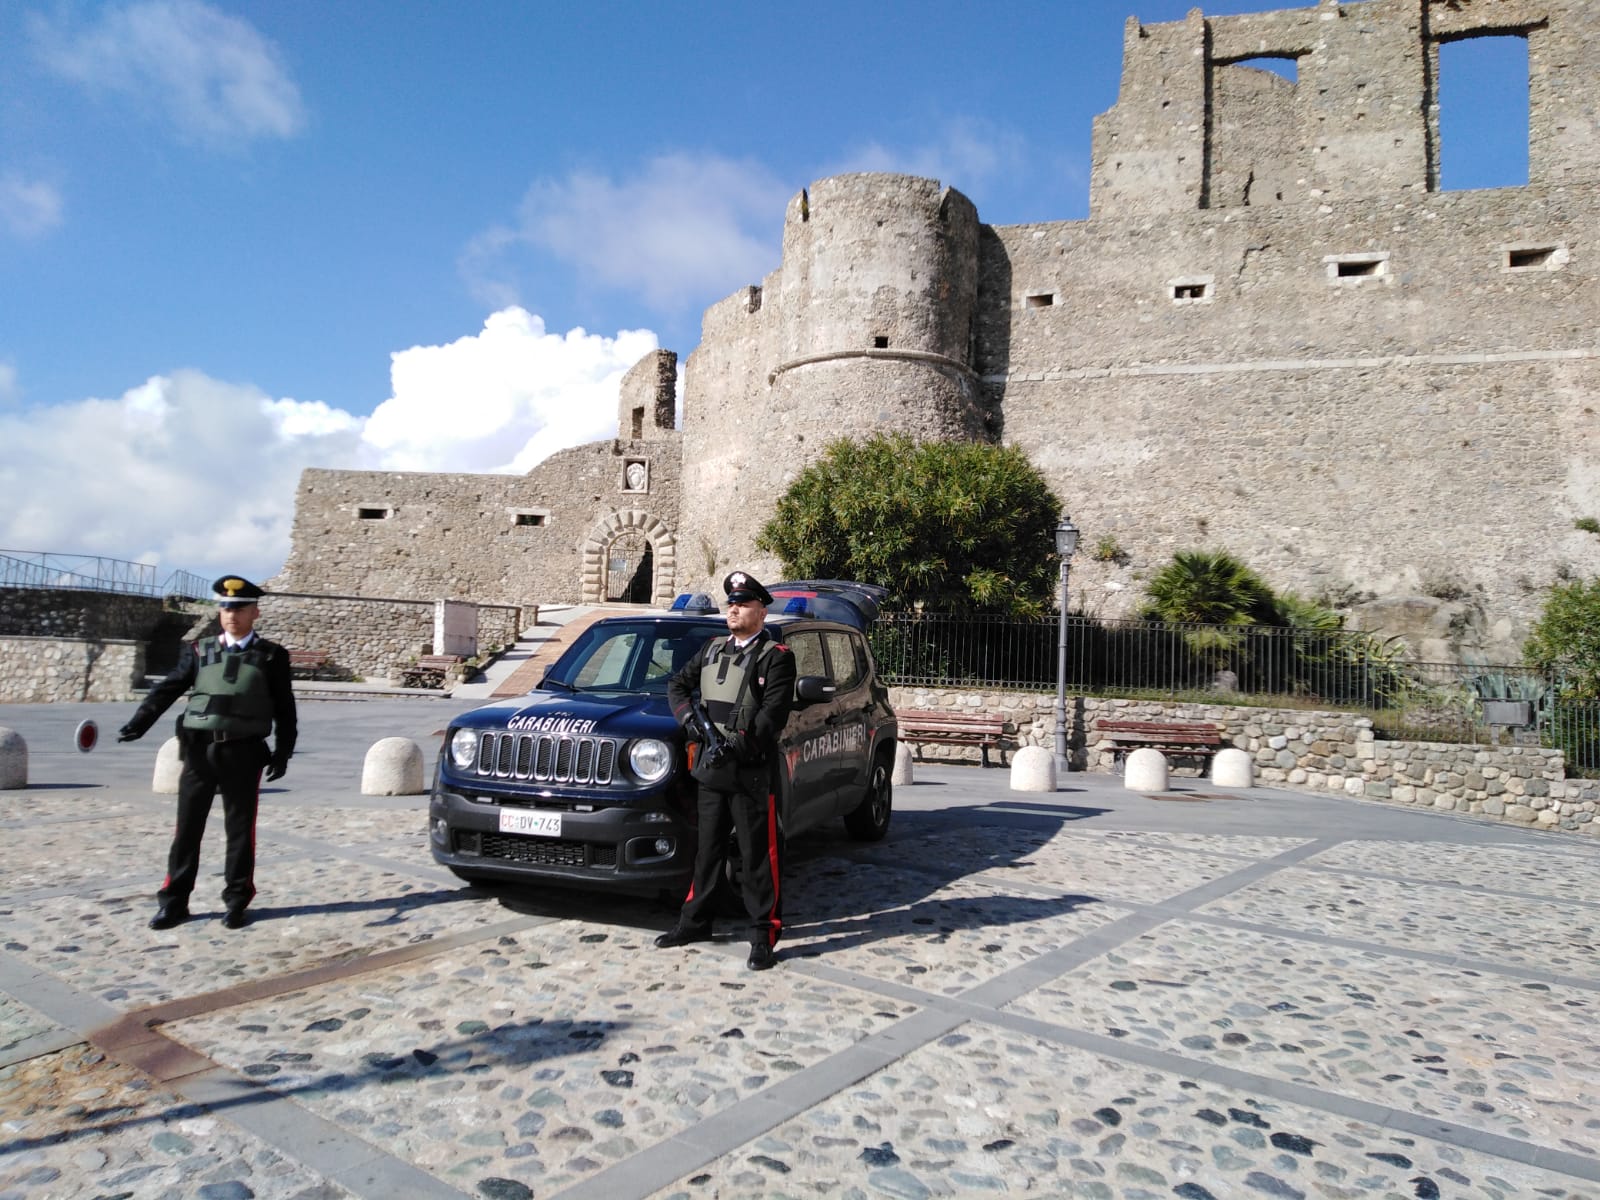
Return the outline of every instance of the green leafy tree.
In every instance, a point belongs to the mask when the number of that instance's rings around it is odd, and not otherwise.
[[[757,540],[758,547],[779,557],[786,573],[799,577],[853,579],[886,587],[895,606],[921,604],[930,611],[1035,614],[1049,608],[1058,576],[1053,538],[1061,504],[1023,452],[983,442],[916,442],[904,433],[833,442],[791,485]]]
[[[1551,588],[1540,618],[1536,622],[1524,647],[1524,655],[1528,664],[1542,671],[1561,675],[1564,680],[1563,695],[1572,699],[1600,699],[1600,577],[1587,583],[1575,581]]]

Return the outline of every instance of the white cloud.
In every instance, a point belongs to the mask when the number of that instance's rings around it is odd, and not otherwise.
[[[19,237],[37,236],[56,228],[62,220],[62,199],[58,190],[51,184],[38,180],[27,179],[13,172],[0,175],[0,227]]]
[[[1029,169],[1025,137],[986,121],[963,117],[947,122],[936,139],[923,145],[896,149],[872,142],[857,148],[825,174],[861,171],[895,172],[936,179],[969,195],[983,184],[1003,175],[1023,173]]]
[[[393,396],[366,419],[319,402],[270,397],[253,386],[219,381],[192,369],[154,377],[113,399],[93,399],[47,408],[0,412],[0,545],[19,550],[95,555],[161,564],[206,575],[235,570],[259,580],[274,575],[287,556],[296,488],[304,467],[447,471],[525,471],[556,450],[614,435],[620,376],[658,343],[650,331],[625,331],[610,339],[575,329],[564,335],[546,334],[542,319],[518,308],[492,314],[481,332],[442,346],[417,346],[392,355]],[[15,371],[0,363],[0,401],[15,389]]]
[[[715,155],[670,154],[654,158],[629,179],[580,170],[560,180],[538,180],[526,191],[514,225],[491,229],[474,240],[463,256],[462,268],[478,296],[505,305],[520,294],[510,260],[511,251],[528,246],[570,266],[584,280],[617,290],[635,292],[660,312],[718,297],[759,279],[777,264],[783,211],[789,195],[802,185],[782,183],[761,164],[734,161]]]
[[[491,315],[480,333],[443,346],[415,347],[392,355],[391,380],[393,395],[375,409],[363,432],[366,449],[385,469],[495,471],[525,471],[555,450],[615,434],[620,376],[658,343],[650,331],[624,331],[612,339],[575,329],[564,335],[548,334],[541,318],[514,306]]]
[[[247,22],[196,0],[142,0],[136,3],[100,9],[93,24],[77,30],[36,17],[31,28],[40,57],[53,71],[97,94],[125,96],[165,117],[184,135],[206,143],[226,144],[258,137],[290,138],[302,128],[305,118],[300,95],[275,46]]]
[[[0,405],[11,403],[20,396],[20,392],[15,365],[0,360]]]
[[[188,370],[153,378],[112,400],[91,399],[67,405],[0,415],[0,488],[11,500],[0,513],[0,544],[23,550],[94,554],[132,560],[156,558],[169,565],[202,572],[275,566],[286,553],[295,486],[302,467],[349,459],[357,439],[353,431],[310,437],[286,436],[266,397],[254,387],[225,383]]]

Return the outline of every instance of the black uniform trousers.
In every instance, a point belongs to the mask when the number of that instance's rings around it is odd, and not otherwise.
[[[186,904],[198,878],[202,840],[213,801],[219,790],[222,794],[226,843],[222,900],[227,908],[245,908],[257,893],[253,883],[256,825],[261,774],[270,754],[264,738],[244,738],[214,744],[202,735],[182,734],[184,763],[179,782],[176,825],[169,853],[166,879],[156,897],[162,906],[172,902]]]
[[[744,904],[751,921],[751,942],[775,946],[781,932],[781,835],[769,768],[765,765],[740,769],[738,777],[747,790],[726,792],[699,785],[698,804],[698,842],[692,886],[677,922],[680,927],[700,932],[710,929],[714,916],[717,893],[725,883],[730,831],[736,836],[743,868],[741,879]]]

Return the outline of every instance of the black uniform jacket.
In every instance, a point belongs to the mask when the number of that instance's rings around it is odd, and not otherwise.
[[[797,669],[793,653],[780,643],[777,654],[762,648],[766,660],[758,665],[750,681],[750,696],[757,709],[746,734],[746,754],[741,756],[759,760],[773,757],[793,704]],[[708,639],[705,646],[668,681],[668,700],[674,714],[683,724],[693,698],[699,690],[702,669],[708,652],[727,641],[726,635]],[[765,630],[757,637],[771,641],[771,634]]]
[[[297,738],[297,720],[289,655],[285,648],[256,634],[248,646],[264,655],[264,664],[274,715],[274,754],[285,761],[292,755]],[[128,724],[129,730],[142,736],[175,701],[192,689],[198,673],[199,659],[195,643],[184,642],[175,669],[153,687]]]

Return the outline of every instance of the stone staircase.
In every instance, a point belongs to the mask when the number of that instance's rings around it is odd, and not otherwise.
[[[629,615],[644,611],[639,606],[624,607],[595,607],[575,615],[547,638],[543,639],[534,653],[523,661],[510,673],[496,682],[488,694],[489,699],[509,698],[525,694],[535,688],[549,666],[586,630],[598,620],[608,617]]]

